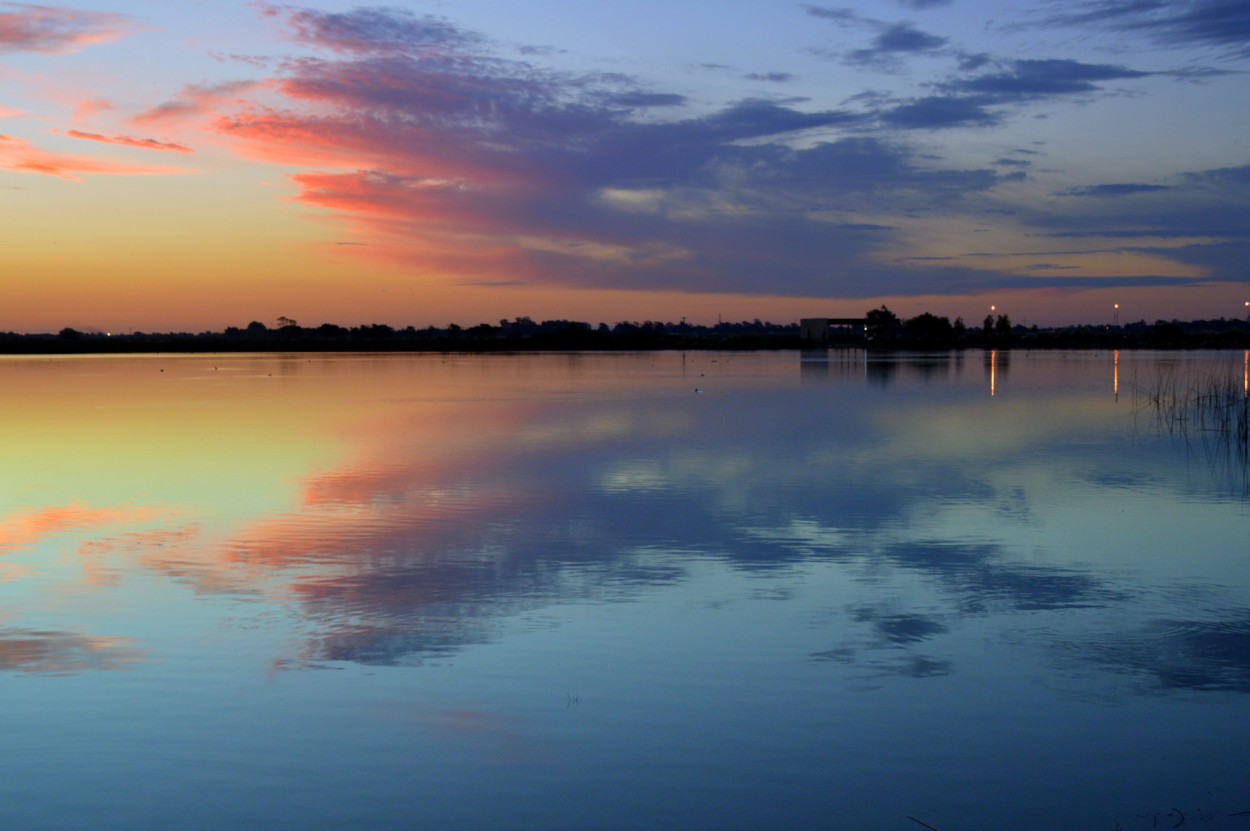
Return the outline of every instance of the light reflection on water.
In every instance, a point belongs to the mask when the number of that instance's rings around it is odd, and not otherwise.
[[[5,475],[0,488],[0,662],[12,752],[0,772],[0,820],[6,828],[156,827],[759,828],[913,828],[909,816],[949,829],[1170,827],[1183,814],[1212,828],[1250,828],[1243,779],[1250,757],[1250,576],[1244,549],[1250,518],[1243,471],[1195,438],[1165,433],[1126,392],[1177,368],[1245,372],[1244,355],[1004,352],[881,357],[854,350],[823,353],[488,356],[218,356],[0,360]]]

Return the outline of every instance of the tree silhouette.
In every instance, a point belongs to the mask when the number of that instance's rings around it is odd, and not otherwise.
[[[871,310],[865,315],[867,338],[872,339],[887,339],[893,335],[900,326],[900,319],[883,304],[880,308]]]
[[[995,336],[1001,340],[1010,340],[1012,333],[1012,325],[1009,318],[1006,314],[1002,314],[997,317],[995,324]]]

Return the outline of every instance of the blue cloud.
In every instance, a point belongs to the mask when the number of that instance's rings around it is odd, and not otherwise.
[[[1250,5],[1243,0],[1120,0],[1085,0],[1070,11],[1064,11],[1046,18],[1045,24],[1081,28],[1095,27],[1123,33],[1145,34],[1158,44],[1167,46],[1211,48],[1226,54],[1243,57],[1250,56]]]
[[[406,10],[393,8],[359,8],[343,13],[322,12],[261,3],[262,11],[271,16],[284,16],[296,40],[339,52],[359,55],[409,53],[434,47],[443,48],[449,45],[462,47],[480,41],[480,36],[441,18],[430,15],[418,16]]]
[[[974,126],[992,126],[1001,122],[1001,116],[988,109],[985,104],[971,97],[951,96],[931,96],[908,103],[896,106],[881,113],[881,118],[887,125],[908,129],[937,129]]]
[[[922,31],[907,23],[898,23],[888,27],[873,40],[873,48],[878,51],[895,52],[930,52],[946,46],[947,38],[936,36]]]
[[[1013,60],[1003,70],[945,84],[948,89],[966,93],[986,95],[1003,100],[1017,100],[1048,96],[1067,95],[1092,92],[1098,89],[1098,84],[1105,81],[1140,79],[1152,74],[1115,65],[1082,63],[1074,60],[1052,59]]]
[[[1070,196],[1113,197],[1129,196],[1171,190],[1169,186],[1153,184],[1125,183],[1112,183],[1076,188],[1061,192],[1057,195]]]
[[[749,73],[742,77],[748,80],[774,83],[785,83],[794,80],[795,76],[791,73],[785,72],[768,72],[766,73]]]

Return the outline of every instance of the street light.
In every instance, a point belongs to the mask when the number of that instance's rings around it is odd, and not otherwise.
[[[1119,305],[1118,303],[1114,304],[1113,326],[1117,328],[1119,327],[1119,314],[1118,316]]]

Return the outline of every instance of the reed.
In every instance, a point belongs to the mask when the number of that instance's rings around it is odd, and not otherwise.
[[[1159,426],[1167,432],[1189,438],[1201,438],[1209,447],[1229,453],[1244,466],[1250,457],[1250,395],[1243,367],[1231,363],[1225,368],[1213,371],[1166,371],[1147,386],[1133,385],[1135,403],[1152,410]]]

